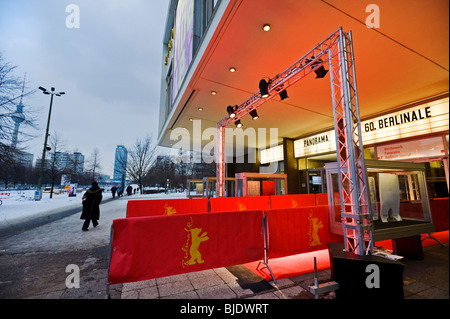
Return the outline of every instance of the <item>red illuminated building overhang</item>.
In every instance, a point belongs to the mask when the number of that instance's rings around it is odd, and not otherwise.
[[[177,127],[184,127],[192,134],[192,119],[201,120],[202,129],[215,126],[226,114],[227,105],[239,105],[259,90],[258,83],[264,77],[272,78],[284,70],[341,26],[347,32],[352,30],[360,111],[361,118],[377,114],[403,105],[448,92],[449,80],[449,4],[447,0],[420,1],[400,0],[376,0],[379,11],[380,23],[379,28],[368,28],[365,23],[371,12],[366,12],[367,6],[374,2],[363,0],[257,0],[232,0],[220,2],[208,32],[204,35],[203,42],[194,56],[181,91],[159,134],[159,145],[171,147],[170,130]],[[262,128],[278,128],[278,138],[294,138],[333,127],[332,98],[330,88],[330,78],[317,79],[311,74],[288,89],[289,99],[273,98],[258,108],[259,119],[253,122],[249,115],[241,119],[245,127]],[[261,28],[266,23],[272,26],[268,33]],[[230,72],[231,67],[235,68],[236,72]]]

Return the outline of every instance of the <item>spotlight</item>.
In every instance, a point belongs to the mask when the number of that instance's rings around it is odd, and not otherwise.
[[[283,100],[289,97],[288,96],[286,89],[284,90],[282,90],[279,94],[281,100]]]
[[[264,24],[262,28],[263,30],[267,32],[268,31],[272,28],[271,27],[269,24]]]
[[[259,87],[261,95],[262,98],[266,98],[269,97],[268,88],[269,82],[270,84],[270,78],[268,82],[267,82],[263,79],[261,79],[259,83]]]
[[[282,84],[281,86],[280,86],[275,89],[276,91],[279,95],[281,100],[283,100],[287,98],[288,98],[287,91]]]
[[[241,124],[240,120],[238,120],[233,123],[235,124],[237,128],[241,128],[242,126],[242,122]]]
[[[311,65],[311,67],[314,71],[316,75],[316,79],[319,78],[324,78],[328,72],[329,71],[325,69],[323,65],[318,68],[314,70],[314,67],[319,64],[323,62],[323,60],[321,59],[319,59]],[[311,59],[314,59],[314,56],[312,56]],[[312,60],[307,60],[307,62],[311,61]]]
[[[227,113],[228,113],[230,118],[234,118],[236,115],[235,110],[236,112],[237,107],[234,107],[229,105],[227,108]]]
[[[255,109],[251,111],[249,112],[251,113],[249,113],[253,120],[255,120],[259,118],[259,117],[256,110]]]
[[[316,79],[319,78],[324,78],[328,72],[329,71],[325,69],[324,66],[322,66],[317,69],[313,71],[316,73]]]

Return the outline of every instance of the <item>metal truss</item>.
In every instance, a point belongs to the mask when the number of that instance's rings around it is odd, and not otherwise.
[[[225,196],[225,154],[224,150],[225,138],[225,128],[232,124],[298,81],[327,63],[330,67],[330,73],[336,136],[342,223],[343,227],[345,249],[360,255],[368,254],[373,249],[372,232],[373,228],[371,215],[369,209],[369,196],[368,192],[366,170],[363,157],[359,111],[351,33],[347,34],[340,28],[333,33],[280,74],[270,79],[268,89],[269,94],[268,98],[262,98],[259,91],[237,107],[234,119],[227,116],[217,123],[216,167],[217,185],[216,189],[219,197]]]

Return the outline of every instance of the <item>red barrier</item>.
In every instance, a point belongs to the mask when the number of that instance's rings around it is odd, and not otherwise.
[[[208,212],[208,199],[206,198],[189,199],[183,198],[178,199],[165,199],[143,200],[129,200],[127,206],[127,212],[126,216],[129,217],[158,216],[163,215],[186,214],[204,213]]]
[[[328,194],[326,193],[317,193],[316,195],[315,193],[316,200],[316,204],[317,206],[324,205],[328,205]]]
[[[266,210],[270,209],[270,196],[252,196],[250,197],[224,197],[210,198],[210,202],[211,212],[241,211],[254,210]]]
[[[240,212],[227,212],[211,214],[203,214],[141,217],[118,219],[113,221],[113,233],[111,245],[111,254],[108,281],[112,284],[137,281],[202,270],[241,264],[263,259],[262,217],[263,211],[249,211],[244,214]]]
[[[271,196],[270,199],[271,209],[283,209],[301,207],[312,206],[316,206],[316,199],[314,194],[297,194],[295,195],[279,195]]]
[[[289,209],[279,209],[267,211],[268,230],[269,238],[269,248],[268,250],[270,258],[282,257],[295,254],[318,250],[327,248],[327,243],[330,239],[329,233],[328,210],[328,206],[312,206],[310,207],[304,207]]]

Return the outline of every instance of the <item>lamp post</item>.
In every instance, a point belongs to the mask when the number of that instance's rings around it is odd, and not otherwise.
[[[47,151],[49,147],[47,145],[49,127],[51,115],[53,100],[53,95],[60,96],[65,94],[65,92],[61,92],[55,93],[55,88],[51,86],[51,90],[50,92],[46,89],[42,87],[38,88],[43,91],[43,94],[50,95],[51,95],[49,111],[46,130],[43,151],[41,161],[40,171],[38,183],[38,190],[36,195],[35,193],[35,200],[40,200],[42,195],[41,190],[42,182],[43,170],[45,159],[46,151]]]

